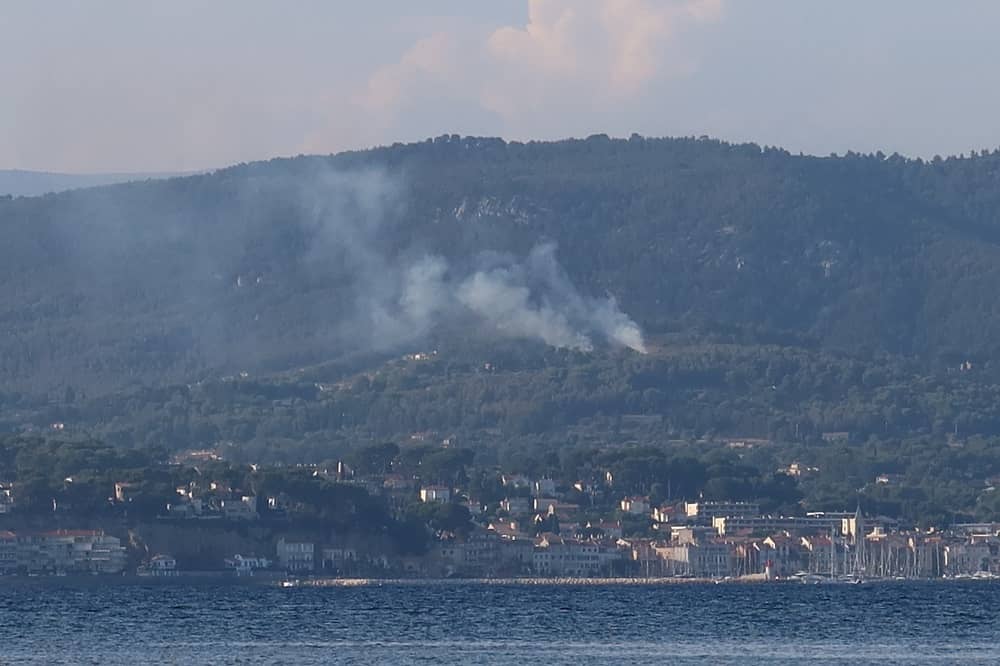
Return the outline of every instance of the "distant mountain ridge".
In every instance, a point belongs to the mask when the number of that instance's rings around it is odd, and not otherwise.
[[[41,392],[72,386],[98,393],[133,384],[186,383],[214,373],[281,371],[359,353],[423,349],[444,335],[515,335],[529,326],[560,325],[561,303],[536,290],[537,285],[570,283],[584,304],[611,302],[654,339],[667,334],[722,335],[727,340],[821,348],[862,358],[887,352],[930,365],[988,358],[1000,349],[1000,152],[928,162],[878,154],[820,158],[705,139],[611,139],[602,135],[579,140],[522,143],[456,136],[330,156],[310,156],[239,165],[208,174],[124,184],[0,202],[0,380],[10,390]],[[497,278],[519,302],[477,300],[468,293],[471,275]],[[475,320],[450,315],[427,284],[448,286],[456,300],[492,315]],[[560,270],[527,271],[534,247],[552,243]],[[513,322],[512,308],[529,316]]]
[[[174,172],[73,174],[52,172],[42,172],[26,170],[0,170],[0,196],[38,196],[44,194],[68,190],[114,184],[125,182],[167,178],[187,174]]]

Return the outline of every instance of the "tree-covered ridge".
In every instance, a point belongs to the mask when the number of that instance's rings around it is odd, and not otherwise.
[[[8,428],[50,431],[55,423],[63,434],[86,433],[125,451],[136,448],[168,454],[190,449],[212,449],[235,463],[279,464],[353,462],[359,450],[388,441],[415,455],[464,450],[478,468],[561,478],[567,483],[597,475],[626,451],[641,451],[639,468],[664,470],[655,479],[637,480],[636,492],[649,493],[654,482],[674,499],[706,493],[721,499],[760,499],[769,496],[773,474],[798,462],[797,488],[808,510],[840,510],[853,504],[859,491],[880,512],[913,520],[951,521],[950,514],[990,517],[1000,508],[991,489],[1000,476],[998,390],[993,364],[963,364],[927,374],[914,362],[887,356],[862,361],[843,355],[789,347],[674,341],[644,356],[631,353],[580,353],[521,343],[442,348],[434,355],[402,357],[357,374],[333,363],[273,377],[237,377],[95,397],[75,395],[68,402],[40,403],[23,396],[15,405],[20,419],[7,421]],[[698,472],[683,472],[693,486],[674,476],[672,460],[700,460]],[[876,484],[879,475],[890,475],[891,484]]]
[[[372,276],[359,274],[359,246],[388,270],[427,254],[442,256],[456,272],[490,251],[523,257],[541,241],[556,242],[559,261],[583,295],[610,296],[653,337],[679,331],[729,335],[733,340],[837,349],[865,357],[880,351],[914,357],[929,365],[988,359],[996,349],[998,261],[996,212],[1000,193],[997,152],[930,162],[878,155],[819,158],[704,139],[595,138],[541,144],[454,137],[326,157],[304,157],[243,165],[199,176],[0,201],[0,322],[0,372],[8,389],[38,393],[70,387],[93,395],[136,384],[186,383],[218,374],[283,370],[369,350],[365,326],[348,325],[370,312],[370,294],[359,292]],[[329,220],[352,220],[348,233],[329,234]],[[466,330],[462,322],[449,321],[444,328]],[[377,351],[396,351],[390,339]]]
[[[808,508],[844,508],[861,489],[888,514],[993,516],[1000,371],[993,362],[998,328],[1000,152],[926,162],[874,154],[821,158],[702,139],[595,138],[540,144],[453,137],[326,157],[303,157],[242,165],[199,176],[0,201],[0,430],[61,429],[98,438],[119,450],[217,448],[234,462],[322,462],[347,456],[365,444],[392,441],[404,448],[454,442],[474,453],[476,468],[575,473],[567,462],[656,449],[648,468],[674,470],[669,461],[691,458],[712,469],[715,454],[743,470],[700,475],[697,491],[738,498],[771,489],[774,471],[795,462],[812,469],[797,485]],[[452,282],[481,270],[514,273],[545,243],[554,243],[562,270],[549,280],[571,284],[582,307],[616,305],[643,328],[648,355],[600,344],[591,352],[558,349],[499,330],[494,321],[466,313],[399,319],[417,294],[404,291],[416,268]],[[886,473],[895,483],[871,485]]]

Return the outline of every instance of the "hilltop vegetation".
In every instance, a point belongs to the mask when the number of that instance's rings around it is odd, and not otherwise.
[[[443,257],[456,272],[491,250],[523,257],[541,241],[557,243],[559,261],[582,294],[612,297],[651,336],[677,331],[722,332],[734,340],[841,350],[866,359],[878,351],[915,358],[928,366],[992,357],[1000,318],[994,299],[1000,284],[997,213],[1000,200],[1000,154],[926,162],[884,156],[800,157],[775,149],[691,139],[610,140],[601,136],[585,140],[524,144],[456,137],[328,157],[304,157],[238,166],[211,174],[0,201],[0,293],[5,334],[0,342],[0,368],[6,389],[35,394],[71,387],[95,395],[127,386],[186,382],[217,374],[277,371],[361,352],[395,350],[405,335],[373,337],[368,314],[387,303],[367,286],[394,267],[428,254]],[[465,323],[442,322],[463,331]]]
[[[13,431],[62,425],[122,448],[174,450],[219,446],[232,461],[319,462],[349,455],[361,445],[392,440],[406,446],[437,446],[446,438],[474,451],[479,467],[572,474],[567,460],[647,447],[718,470],[711,456],[753,469],[707,486],[718,474],[706,472],[698,487],[724,497],[770,486],[773,471],[797,460],[820,471],[799,484],[807,507],[844,508],[861,488],[888,513],[994,516],[993,478],[999,474],[1000,368],[993,362],[1000,328],[1000,151],[926,162],[879,154],[821,158],[703,139],[596,138],[529,144],[456,137],[326,157],[303,157],[237,166],[210,174],[0,201],[0,428]],[[617,332],[629,317],[643,329],[648,355],[621,348],[614,336],[574,329],[578,322]],[[485,275],[507,290],[466,294]],[[553,242],[559,265],[533,264]],[[734,451],[725,442],[749,439],[767,443]],[[870,486],[876,474],[892,474],[896,485]]]
[[[993,370],[989,365],[922,375],[917,365],[891,356],[863,362],[841,355],[784,347],[674,341],[647,354],[562,351],[538,344],[514,343],[446,348],[419,358],[399,358],[359,374],[324,365],[273,377],[237,377],[47,404],[22,400],[11,428],[65,426],[64,437],[87,433],[119,448],[162,451],[161,457],[192,448],[212,448],[234,463],[287,464],[310,462],[332,466],[337,459],[353,460],[358,449],[392,441],[417,458],[435,451],[467,451],[478,469],[549,475],[571,485],[578,478],[600,478],[605,460],[639,457],[631,475],[644,468],[653,475],[634,489],[647,494],[655,482],[664,496],[691,498],[702,492],[724,500],[772,497],[773,473],[797,462],[804,473],[797,492],[808,509],[849,509],[860,489],[870,506],[890,515],[945,524],[958,515],[988,517],[1000,514],[1000,503],[990,489],[1000,477],[998,387],[985,379]],[[878,475],[892,477],[891,485],[875,484]]]

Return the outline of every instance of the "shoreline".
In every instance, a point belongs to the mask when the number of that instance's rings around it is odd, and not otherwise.
[[[806,582],[796,578],[778,578],[769,580],[760,575],[726,579],[708,578],[679,578],[671,577],[625,578],[534,577],[478,578],[317,578],[286,579],[277,584],[282,587],[367,587],[390,586],[549,586],[553,587],[610,586],[735,585],[797,585],[826,587],[832,585],[874,585],[879,584],[988,582],[1000,580],[996,578],[872,578],[859,581],[842,581],[818,583]]]
[[[751,584],[797,582],[781,580],[766,581],[762,578],[725,580],[708,578],[677,578],[671,577],[625,578],[551,577],[504,577],[500,578],[308,578],[281,581],[283,587],[359,587],[389,585],[398,586],[588,586],[647,586],[689,584],[705,585],[712,584]]]
[[[837,585],[940,584],[997,582],[1000,578],[979,577],[947,578],[873,578],[856,581],[812,582],[794,578],[777,578],[768,580],[761,575],[726,579],[710,578],[652,577],[646,578],[528,577],[476,578],[358,578],[296,577],[273,573],[255,576],[237,576],[207,572],[190,572],[172,576],[102,575],[55,576],[0,576],[0,585],[22,585],[91,587],[203,585],[260,586],[287,588],[340,588],[393,586],[400,587],[455,587],[470,586],[521,587],[654,587],[681,585],[705,586],[714,585],[791,585],[827,587]]]

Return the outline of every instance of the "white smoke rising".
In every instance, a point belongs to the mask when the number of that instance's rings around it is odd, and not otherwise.
[[[471,313],[503,336],[537,339],[553,347],[592,351],[595,338],[642,353],[647,352],[638,325],[620,310],[614,298],[592,299],[581,296],[557,262],[553,243],[535,246],[524,263],[509,257],[491,256],[480,261],[489,265],[464,276],[449,276],[448,264],[442,257],[428,256],[409,267],[405,272],[398,305],[404,326],[413,333],[425,332],[442,318],[458,312]]]
[[[354,176],[337,174],[320,177],[318,190],[307,199],[313,242],[309,257],[324,264],[322,257],[332,258],[350,280],[356,312],[355,318],[342,323],[341,337],[345,345],[385,351],[417,340],[439,325],[471,316],[502,336],[539,340],[554,347],[590,351],[598,344],[608,344],[647,353],[639,325],[621,311],[614,297],[594,298],[581,295],[556,260],[554,243],[539,244],[524,258],[485,252],[470,262],[472,268],[453,268],[444,257],[428,253],[406,262],[388,257],[379,242],[387,210],[399,204],[400,185],[381,174],[369,173]]]
[[[535,246],[523,264],[512,261],[506,265],[476,272],[458,286],[457,295],[460,302],[503,334],[519,337],[537,338],[552,346],[587,351],[594,349],[593,338],[598,337],[610,343],[630,348],[641,353],[647,352],[638,326],[619,309],[614,299],[589,299],[580,295],[556,260],[554,243]]]
[[[444,281],[447,270],[447,264],[441,257],[428,256],[409,267],[405,273],[402,295],[399,303],[406,320],[413,330],[425,333],[433,324],[436,317],[449,308],[448,292]]]
[[[554,307],[546,300],[539,304],[532,304],[530,289],[518,283],[515,270],[510,269],[494,269],[487,272],[477,272],[459,285],[457,291],[458,301],[489,323],[499,332],[514,337],[538,338],[552,346],[589,351],[593,349],[592,341],[584,334],[575,330],[564,313]]]
[[[604,301],[595,301],[591,314],[598,327],[607,337],[609,341],[646,355],[647,350],[640,327],[630,318],[620,310],[614,297],[610,296]]]

